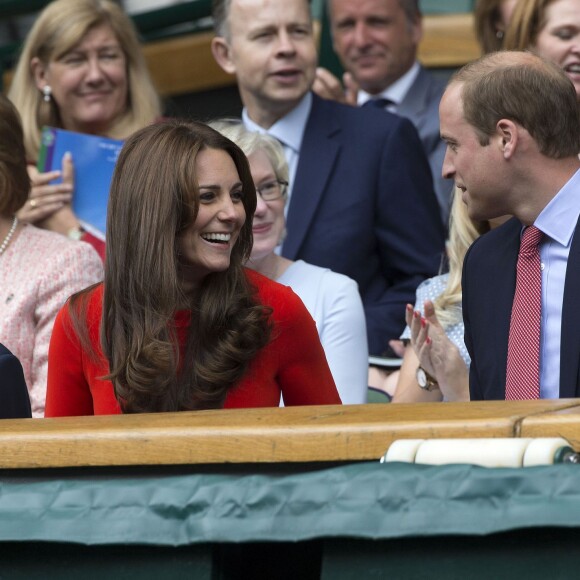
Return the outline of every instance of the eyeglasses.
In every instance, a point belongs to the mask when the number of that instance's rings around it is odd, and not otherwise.
[[[275,180],[264,183],[260,186],[255,188],[258,194],[259,194],[263,201],[267,202],[276,200],[285,196],[287,192],[288,182],[280,180]]]

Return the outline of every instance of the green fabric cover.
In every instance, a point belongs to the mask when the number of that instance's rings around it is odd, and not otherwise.
[[[457,465],[438,467],[371,462],[314,470],[305,466],[222,466],[205,469],[206,473],[192,473],[192,466],[165,468],[166,475],[156,469],[120,470],[67,470],[0,472],[0,541],[49,541],[72,542],[90,545],[123,543],[173,546],[204,542],[295,541],[326,537],[341,537],[378,539],[451,534],[478,535],[529,527],[562,526],[580,526],[580,467],[571,465],[517,469],[494,469]]]

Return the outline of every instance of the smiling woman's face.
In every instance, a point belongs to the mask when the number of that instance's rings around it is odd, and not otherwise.
[[[284,209],[286,201],[285,197],[265,202],[258,193],[257,198],[257,205],[252,224],[253,234],[253,245],[250,260],[260,260],[273,252],[282,239],[285,227]],[[262,150],[258,150],[248,156],[251,173],[255,185],[258,190],[271,182],[276,182],[277,178],[275,171],[266,153]]]
[[[81,132],[106,135],[127,106],[128,94],[127,64],[125,55],[112,29],[108,25],[104,24],[90,29],[79,43],[57,60],[52,60],[46,66],[36,58],[31,63],[38,89],[42,90],[48,84],[52,91],[52,97],[58,108],[65,129]]]
[[[197,287],[208,274],[227,270],[230,265],[231,255],[246,217],[243,201],[243,188],[234,161],[226,151],[208,148],[199,152],[196,161],[196,173],[198,178],[199,200],[198,212],[194,223],[180,234],[178,243],[179,247],[181,275],[184,288],[187,291]]]
[[[541,56],[553,62],[563,68],[566,74],[574,84],[579,101],[580,101],[580,0],[557,0],[547,6],[545,10],[545,22],[536,39],[535,51]]]

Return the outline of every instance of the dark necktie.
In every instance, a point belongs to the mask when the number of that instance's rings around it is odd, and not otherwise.
[[[517,265],[516,287],[513,302],[510,325],[508,346],[506,382],[506,400],[538,399],[540,395],[540,337],[541,315],[541,266],[539,246],[543,236],[542,232],[534,226],[529,226],[524,231],[521,239]]]
[[[376,98],[367,100],[362,106],[364,107],[373,108],[384,109],[388,106],[396,104],[390,99],[384,98]]]

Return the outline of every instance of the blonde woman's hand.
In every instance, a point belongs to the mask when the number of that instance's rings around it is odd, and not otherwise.
[[[65,234],[78,225],[78,220],[74,214],[70,205],[74,188],[74,167],[70,154],[65,154],[62,161],[62,170],[41,173],[33,166],[28,166],[28,171],[31,181],[31,190],[27,201],[17,214],[18,218],[23,222],[32,223],[41,227]],[[55,184],[49,183],[62,175],[62,183]]]
[[[406,307],[406,319],[411,331],[411,345],[419,361],[421,367],[436,379],[446,401],[469,401],[469,383],[468,370],[458,348],[447,336],[436,315],[433,303],[427,299],[424,304],[424,317],[417,311],[413,311],[411,304]]]

